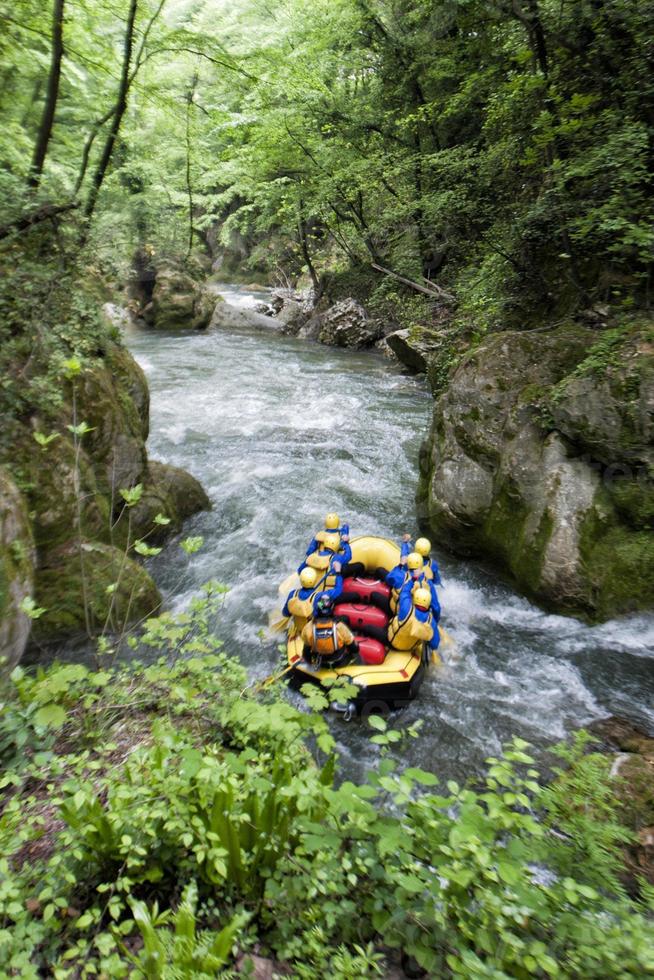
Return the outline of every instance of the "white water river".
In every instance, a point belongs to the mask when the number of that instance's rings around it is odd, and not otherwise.
[[[355,534],[368,533],[397,537],[405,530],[416,533],[414,500],[419,446],[433,405],[425,385],[374,354],[341,351],[277,335],[247,331],[167,334],[130,330],[126,342],[147,374],[151,392],[150,456],[187,468],[204,484],[214,508],[190,520],[183,533],[204,536],[204,549],[189,559],[174,540],[149,565],[170,606],[182,607],[202,583],[213,577],[231,586],[219,627],[228,649],[237,653],[255,676],[264,676],[279,664],[275,643],[258,639],[277,597],[277,585],[297,565],[326,511],[336,509]],[[456,641],[457,659],[428,678],[418,700],[396,718],[400,727],[423,717],[423,735],[409,745],[411,760],[443,776],[463,778],[514,733],[541,747],[563,737],[572,729],[609,714],[621,714],[654,731],[654,616],[633,617],[592,628],[575,620],[543,613],[485,570],[438,553],[445,586],[440,590],[444,625]],[[359,725],[333,718],[347,770],[359,778],[377,756]],[[252,305],[258,296],[228,287],[220,291],[232,304]]]

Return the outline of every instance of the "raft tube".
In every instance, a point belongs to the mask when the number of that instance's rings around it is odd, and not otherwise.
[[[298,690],[308,682],[321,686],[338,677],[345,677],[358,688],[358,695],[350,704],[349,712],[355,711],[360,714],[385,713],[388,709],[403,707],[417,697],[429,663],[429,652],[421,642],[412,651],[400,651],[383,644],[373,633],[389,621],[372,596],[388,599],[389,589],[377,576],[394,568],[400,562],[400,549],[394,542],[380,537],[364,536],[351,540],[352,556],[351,565],[364,565],[365,575],[344,579],[344,595],[353,601],[337,605],[337,614],[349,622],[359,644],[359,657],[357,662],[333,668],[317,668],[303,658],[303,644],[300,636],[290,637],[286,643],[291,686]]]

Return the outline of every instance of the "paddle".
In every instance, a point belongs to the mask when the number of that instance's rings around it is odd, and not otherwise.
[[[284,632],[287,628],[290,622],[292,617],[287,616],[269,624],[269,628],[272,632],[279,633]]]
[[[279,593],[285,596],[291,591],[300,588],[300,580],[297,572],[294,572],[284,580],[279,587]]]
[[[256,692],[263,690],[282,678],[295,668],[296,664],[291,664],[282,671],[272,675],[270,675],[255,686],[253,690]]]

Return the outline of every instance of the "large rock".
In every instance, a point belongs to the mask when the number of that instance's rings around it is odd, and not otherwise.
[[[387,335],[385,339],[388,346],[401,363],[417,373],[427,373],[431,356],[439,349],[440,335],[431,332],[405,328],[393,332]]]
[[[281,330],[282,325],[273,317],[267,316],[249,309],[234,306],[226,302],[220,301],[215,307],[211,320],[210,327],[216,329],[251,329],[271,331]]]
[[[0,678],[12,668],[20,659],[27,643],[31,626],[31,619],[21,608],[21,603],[32,596],[34,575],[35,553],[27,511],[24,499],[7,471],[0,467]]]
[[[197,512],[211,509],[211,504],[207,495],[199,481],[183,469],[157,461],[150,461],[141,501],[130,512],[132,535],[139,537],[147,535],[149,543],[157,543],[174,533],[180,531],[185,520]],[[170,524],[164,525],[156,524],[154,518],[160,513],[169,519]],[[118,526],[124,526],[126,514]]]
[[[48,419],[34,417],[15,443],[11,466],[21,473],[36,551],[35,603],[47,610],[35,625],[34,636],[40,642],[56,641],[83,629],[103,628],[107,615],[122,628],[125,619],[140,619],[151,612],[160,599],[148,572],[134,561],[137,557],[131,550],[123,568],[121,557],[137,537],[160,541],[180,530],[184,519],[210,504],[198,481],[180,469],[148,460],[145,444],[149,422],[149,397],[145,376],[126,349],[108,341],[101,356],[89,360],[74,381],[64,390],[64,402],[56,416]],[[121,492],[140,485],[143,489],[140,501],[128,514]],[[76,444],[68,426],[85,422],[87,429]],[[160,513],[169,519],[169,524],[156,524],[153,519]],[[110,588],[117,580],[120,585],[112,601]]]
[[[325,312],[312,316],[301,330],[299,336],[308,339],[316,339],[323,344],[340,347],[359,349],[373,346],[382,334],[382,328],[378,321],[369,318],[363,306],[354,299],[347,299],[337,303]]]
[[[90,635],[103,631],[122,632],[129,623],[142,621],[156,614],[161,604],[161,596],[148,572],[120,548],[97,542],[83,541],[79,544],[73,543],[50,558],[53,564],[39,567],[36,574],[36,589],[39,605],[46,610],[35,622],[32,633],[35,642],[51,642],[54,638],[61,640],[86,633]]]
[[[134,259],[132,280],[130,284],[130,293],[136,305],[135,314],[148,325],[156,329],[181,329],[198,330],[206,328],[211,320],[214,302],[206,289],[180,263],[154,260],[153,256],[145,250],[139,250]]]
[[[436,403],[431,433],[423,447],[419,499],[420,517],[438,541],[464,555],[489,558],[509,572],[524,590],[554,609],[600,618],[654,605],[654,542],[642,497],[652,499],[652,485],[642,486],[627,475],[617,488],[596,459],[613,457],[616,464],[634,458],[649,459],[652,440],[645,425],[622,443],[614,422],[615,399],[606,401],[606,430],[602,432],[600,402],[607,392],[601,381],[590,385],[595,454],[590,456],[588,439],[576,441],[577,430],[571,420],[581,418],[577,380],[585,377],[586,356],[598,339],[595,332],[574,325],[547,332],[512,332],[493,335],[463,359]],[[633,383],[628,389],[638,406],[649,396]],[[648,377],[651,365],[639,368],[638,377]],[[622,415],[632,418],[632,408],[622,405]],[[575,393],[574,405],[567,398],[568,384]]]
[[[277,322],[281,325],[282,332],[288,335],[297,335],[308,320],[308,316],[302,303],[292,298],[286,298],[280,310],[275,314]]]

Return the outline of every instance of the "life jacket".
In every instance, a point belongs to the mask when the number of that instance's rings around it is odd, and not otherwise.
[[[341,551],[341,544],[342,544],[340,531],[336,531],[334,530],[330,531],[326,530],[319,531],[315,536],[315,540],[321,544],[323,543],[327,535],[333,535],[338,536],[339,542],[337,551]]]
[[[313,600],[315,593],[303,600],[299,598],[299,590],[297,590],[292,597],[288,600],[287,605],[289,612],[298,620],[303,619],[302,627],[313,614]]]
[[[330,618],[325,620],[316,620],[313,624],[313,641],[312,645],[314,654],[323,657],[328,657],[332,656],[340,650],[340,644],[338,634],[338,625],[336,620]]]
[[[429,610],[427,620],[423,622],[416,615],[415,607],[412,607],[408,616],[401,623],[397,615],[390,623],[388,632],[389,644],[397,650],[411,650],[419,643],[429,642],[434,635],[433,614]]]
[[[319,584],[319,591],[328,591],[334,588],[337,584],[339,576],[336,572],[330,570]]]
[[[423,572],[425,576],[429,581],[433,581],[434,577],[433,569],[432,568],[430,559],[425,559],[425,563],[423,567]]]
[[[306,557],[306,565],[313,568],[318,571],[327,571],[334,556],[333,552],[325,552],[317,551]]]

